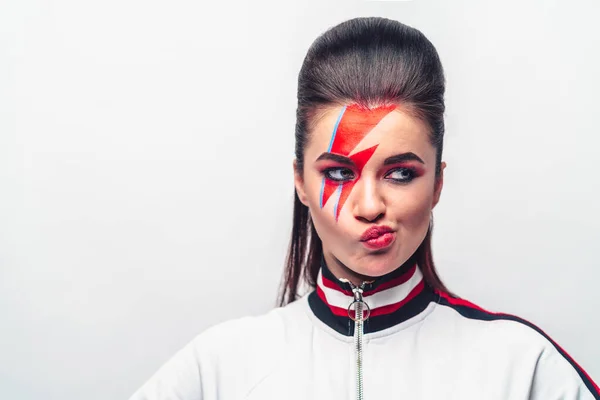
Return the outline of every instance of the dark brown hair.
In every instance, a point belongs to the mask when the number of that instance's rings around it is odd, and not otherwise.
[[[298,171],[303,171],[304,161],[304,150],[308,141],[308,134],[326,107],[354,103],[367,108],[390,104],[400,104],[414,116],[424,121],[430,128],[430,141],[436,149],[436,178],[440,176],[444,129],[444,102],[445,80],[442,66],[435,47],[420,31],[394,20],[378,17],[360,17],[343,22],[331,28],[318,37],[309,48],[298,77],[298,102],[295,135],[295,154]],[[314,289],[323,254],[322,243],[311,220],[308,207],[301,203],[295,191],[292,234],[278,301],[280,307],[297,299],[301,278]],[[432,258],[431,245],[432,223],[427,234],[413,256],[422,270],[425,281],[431,288],[451,294],[438,277]]]

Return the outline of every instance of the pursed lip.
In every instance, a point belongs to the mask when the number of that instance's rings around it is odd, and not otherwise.
[[[390,227],[386,226],[375,226],[366,230],[362,235],[360,239],[360,241],[366,241],[377,238],[382,235],[386,233],[393,232],[393,231]]]

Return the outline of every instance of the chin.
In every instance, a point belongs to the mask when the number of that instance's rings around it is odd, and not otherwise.
[[[360,264],[359,268],[355,269],[355,272],[359,274],[371,277],[379,277],[387,274],[393,271],[399,267],[402,263],[397,262],[386,257],[380,254],[375,257],[368,257],[364,259]]]

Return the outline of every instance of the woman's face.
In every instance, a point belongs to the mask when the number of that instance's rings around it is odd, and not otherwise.
[[[308,207],[317,232],[323,244],[324,257],[330,270],[339,278],[344,277],[356,284],[388,273],[399,267],[415,252],[427,233],[431,211],[438,201],[443,184],[443,174],[435,181],[435,148],[430,144],[427,124],[410,115],[402,106],[387,106],[366,110],[353,105],[328,108],[309,134],[305,150],[303,171],[298,171],[294,160],[296,190],[301,202]],[[374,232],[369,236],[368,229],[382,226],[391,232]]]

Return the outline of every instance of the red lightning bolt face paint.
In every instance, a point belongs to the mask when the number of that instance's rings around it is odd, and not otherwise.
[[[378,145],[376,145],[351,155],[352,152],[365,136],[388,114],[397,107],[394,105],[384,106],[369,110],[359,106],[360,105],[353,104],[342,109],[333,130],[332,137],[327,151],[331,153],[348,157],[355,163],[359,179],[362,171],[365,165],[369,160],[375,151]],[[322,209],[333,193],[337,191],[338,195],[335,201],[334,212],[335,220],[337,221],[342,208],[357,180],[350,182],[340,184],[323,178],[321,192],[320,205]]]

